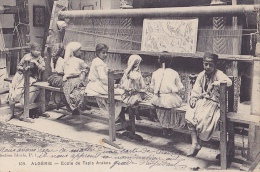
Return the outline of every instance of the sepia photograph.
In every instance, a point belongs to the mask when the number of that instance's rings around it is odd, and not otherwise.
[[[260,0],[7,0],[0,0],[0,172],[86,172],[130,172],[225,171],[238,171],[253,172],[260,171],[260,4]]]

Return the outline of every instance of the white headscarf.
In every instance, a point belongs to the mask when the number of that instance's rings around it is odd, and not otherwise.
[[[66,61],[70,59],[70,57],[72,57],[74,52],[81,48],[82,45],[78,42],[69,42],[71,43],[67,44],[65,51],[64,60]]]
[[[140,73],[140,64],[142,60],[142,58],[138,55],[131,55],[128,60],[128,66],[126,70],[125,69],[125,74],[128,75],[130,71],[135,70],[135,71],[139,71]],[[136,65],[135,68],[134,67],[133,69],[134,65]]]

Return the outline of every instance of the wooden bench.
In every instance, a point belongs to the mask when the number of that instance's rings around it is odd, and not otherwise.
[[[127,135],[132,138],[141,138],[141,136],[136,135],[135,132],[135,119],[133,115],[134,114],[130,112],[129,117],[129,121],[122,122],[118,123],[115,123],[115,109],[114,111],[115,99],[119,102],[120,96],[118,97],[114,96],[114,80],[119,79],[122,77],[122,73],[113,74],[115,73],[113,71],[109,71],[108,74],[108,80],[109,84],[108,89],[108,95],[105,95],[95,96],[101,98],[108,99],[109,107],[109,139],[103,139],[104,142],[109,144],[117,148],[121,148],[120,144],[115,143],[116,139],[116,130],[120,130],[126,128],[128,129]],[[49,116],[45,114],[46,110],[46,100],[45,98],[46,94],[45,94],[47,89],[48,90],[54,92],[63,92],[62,88],[61,88],[50,86],[48,82],[36,82],[31,85],[40,88],[40,95],[38,96],[39,100],[33,103],[29,103],[29,91],[30,85],[29,87],[30,72],[25,70],[24,75],[24,89],[25,87],[24,94],[24,102],[23,113],[24,117],[28,118],[29,116],[29,110],[35,108],[39,108],[40,112],[39,111],[40,115],[48,117]],[[13,76],[6,78],[5,81],[10,82],[12,82]],[[38,117],[37,115],[36,118]]]
[[[220,143],[221,165],[221,169],[227,169],[228,163],[232,161],[234,156],[234,123],[238,122],[240,123],[252,125],[259,128],[259,116],[250,115],[250,117],[245,115],[233,112],[228,112],[228,96],[230,100],[230,97],[227,93],[228,91],[226,83],[221,83],[220,86]],[[100,96],[98,97],[108,99],[109,107],[109,139],[103,139],[104,142],[109,144],[117,148],[122,148],[116,142],[116,130],[128,127],[129,133],[132,137],[135,135],[135,119],[133,111],[131,107],[129,107],[129,121],[117,124],[115,122],[115,102],[117,101],[122,102],[121,97],[114,94],[114,80],[122,78],[122,73],[115,73],[111,69],[108,73],[108,96]],[[45,90],[48,90],[58,92],[62,92],[62,89],[50,86],[47,82],[37,82],[32,85],[41,88],[40,97],[40,102],[37,102],[30,104],[26,101],[25,101],[24,110],[25,116],[29,115],[29,109],[40,107],[41,113],[45,113]],[[29,73],[25,73],[25,90],[24,99],[29,98]],[[137,104],[140,106],[152,109],[155,108],[151,103],[144,101]],[[187,106],[185,103],[184,105],[176,109],[177,111],[182,112],[186,112]]]
[[[220,139],[219,137],[220,145],[220,153],[221,159],[220,163],[221,165],[221,169],[227,169],[228,165],[228,163],[231,163],[234,157],[234,153],[235,149],[234,144],[234,123],[238,122],[239,123],[247,124],[252,125],[257,128],[260,124],[260,117],[258,116],[253,115],[247,116],[243,114],[232,112],[228,112],[233,110],[234,94],[234,87],[227,88],[227,84],[225,83],[221,83],[220,86]],[[109,94],[111,99],[112,96],[111,103],[112,103],[110,107],[111,112],[110,115],[114,114],[114,99],[113,101],[114,93],[114,83],[109,83],[110,89]],[[138,106],[145,107],[151,109],[156,108],[149,102],[145,101],[138,103]],[[179,108],[174,109],[178,112],[184,112],[183,114],[186,112],[187,108],[187,104],[185,104]],[[109,72],[109,80],[113,82],[113,73]],[[115,101],[120,101],[122,100],[118,99]],[[182,129],[177,129],[178,132]],[[253,149],[250,146],[249,149]],[[133,125],[135,125],[134,122]]]
[[[234,152],[235,148],[234,143],[234,123],[240,123],[253,125],[258,128],[259,124],[259,116],[252,115],[248,116],[239,113],[231,112],[227,112],[233,110],[233,104],[234,100],[232,99],[234,90],[232,85],[228,90],[226,83],[221,83],[220,86],[220,135],[219,142],[220,140],[221,168],[223,169],[227,169],[229,163],[231,163],[234,157]],[[108,96],[100,96],[98,97],[108,99],[109,107],[109,140],[103,139],[104,142],[109,144],[115,147],[120,148],[115,142],[116,140],[116,130],[118,130],[126,127],[130,127],[130,135],[135,136],[135,120],[134,113],[132,107],[128,107],[129,109],[129,119],[131,120],[122,123],[116,124],[115,121],[115,101],[123,102],[122,101],[120,96],[115,96],[114,91],[114,80],[120,79],[122,77],[122,73],[115,73],[111,69],[108,73]],[[49,86],[47,82],[38,82],[33,85],[40,88],[49,90],[54,91],[62,92],[61,88],[57,88]],[[138,104],[138,106],[152,109],[155,108],[150,102],[144,101]],[[182,104],[184,105],[175,110],[179,112],[185,113],[187,108],[187,104]],[[179,132],[182,129],[178,129]]]

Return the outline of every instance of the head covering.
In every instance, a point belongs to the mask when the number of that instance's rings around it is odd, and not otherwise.
[[[128,66],[126,70],[125,69],[125,74],[128,75],[131,70],[140,71],[140,64],[142,60],[142,58],[138,55],[131,55],[128,60]]]
[[[64,58],[65,62],[66,61],[72,57],[73,56],[73,52],[74,52],[81,48],[82,45],[78,42],[70,42],[66,47]]]
[[[211,61],[215,64],[217,64],[218,59],[218,55],[217,54],[209,53],[211,52],[206,52],[203,57],[203,61]]]

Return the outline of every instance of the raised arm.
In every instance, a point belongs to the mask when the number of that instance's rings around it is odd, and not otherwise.
[[[39,59],[37,63],[35,63],[35,64],[40,71],[44,71],[45,69],[45,62],[43,58],[41,57],[39,57]]]
[[[25,63],[25,59],[27,56],[26,54],[21,60],[17,66],[17,70],[19,71],[23,71],[23,68]]]

